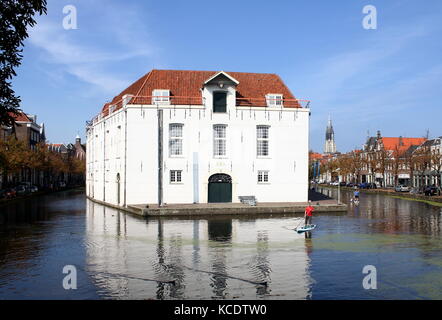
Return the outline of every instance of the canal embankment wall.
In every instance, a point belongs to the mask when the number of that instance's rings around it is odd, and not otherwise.
[[[41,190],[36,192],[24,194],[25,195],[18,195],[12,198],[4,198],[0,199],[0,206],[15,202],[22,201],[28,199],[37,197],[56,193],[60,192],[64,192],[74,190],[85,190],[85,186],[69,186],[71,187],[60,188],[56,190]]]
[[[149,204],[131,205],[125,207],[107,203],[99,200],[88,197],[89,200],[112,208],[140,216],[147,217],[178,217],[209,216],[242,215],[246,216],[257,215],[291,214],[303,217],[307,203],[260,203],[255,206],[251,206],[246,204],[228,203],[188,204],[177,204],[161,206]],[[319,213],[323,214],[330,213],[343,213],[347,211],[347,205],[342,203],[338,204],[336,200],[319,200],[312,203],[315,208],[315,213]]]
[[[442,196],[427,196],[419,194],[414,194],[406,192],[397,192],[391,189],[358,189],[362,193],[375,194],[379,194],[393,197],[397,197],[410,200],[414,200],[418,201],[419,200],[423,201],[430,202],[442,203]],[[319,187],[331,188],[338,189],[339,186],[325,185],[318,184]],[[342,190],[350,191],[354,191],[354,188],[348,187],[339,187]]]

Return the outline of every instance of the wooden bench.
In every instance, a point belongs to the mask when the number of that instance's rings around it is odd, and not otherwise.
[[[241,203],[247,204],[251,206],[256,206],[257,204],[257,200],[255,196],[240,196],[238,197]]]

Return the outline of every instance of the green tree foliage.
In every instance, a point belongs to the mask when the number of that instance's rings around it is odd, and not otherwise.
[[[21,64],[23,47],[24,40],[28,37],[27,28],[33,26],[37,23],[34,18],[35,14],[46,14],[46,10],[47,0],[1,0],[0,3],[0,125],[13,126],[14,120],[10,113],[16,114],[19,109],[21,101],[12,88],[11,80],[16,74],[15,69]]]

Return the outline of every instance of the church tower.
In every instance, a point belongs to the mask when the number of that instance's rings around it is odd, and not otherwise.
[[[329,115],[328,124],[326,130],[324,153],[327,154],[331,154],[336,153],[336,147],[334,135],[334,130],[332,124],[331,118]]]

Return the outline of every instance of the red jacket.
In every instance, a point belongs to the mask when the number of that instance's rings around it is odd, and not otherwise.
[[[312,216],[313,210],[314,212],[314,207],[312,207],[311,205],[309,206],[305,209],[305,215],[308,216]]]

